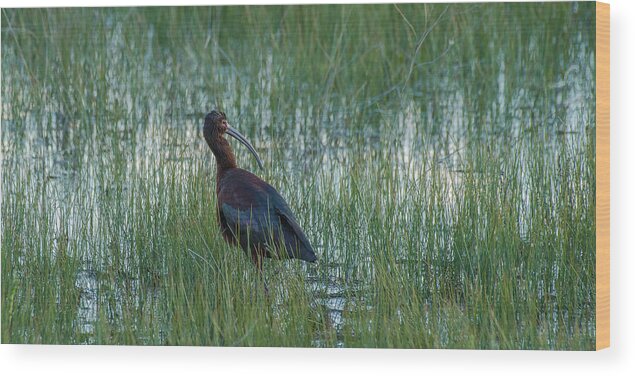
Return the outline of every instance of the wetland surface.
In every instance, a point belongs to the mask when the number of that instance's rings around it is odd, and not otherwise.
[[[594,3],[479,4],[47,9],[2,9],[1,257],[2,261],[2,343],[346,347],[554,349],[595,349],[595,33]],[[266,260],[265,271],[271,295],[268,299],[259,286],[257,273],[241,250],[225,245],[215,220],[215,162],[200,132],[205,114],[216,107],[226,112],[230,123],[248,137],[263,158],[266,170],[260,170],[245,148],[230,140],[241,167],[256,173],[279,190],[296,213],[320,260],[317,265]]]

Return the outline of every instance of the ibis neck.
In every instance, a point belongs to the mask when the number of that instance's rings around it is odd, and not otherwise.
[[[220,135],[213,140],[207,139],[208,144],[210,147],[215,157],[217,166],[217,175],[220,177],[227,169],[237,168],[236,160],[231,147],[228,142],[225,138]]]

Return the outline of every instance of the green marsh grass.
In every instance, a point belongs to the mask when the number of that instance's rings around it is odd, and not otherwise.
[[[366,5],[167,8],[2,9],[2,255],[2,343],[259,346],[532,349],[593,349],[595,333],[595,167],[594,7],[592,3],[515,4]],[[252,141],[266,162],[262,172],[244,149],[234,144],[240,166],[260,174],[284,195],[316,248],[320,263],[308,267],[297,261],[266,262],[265,274],[272,296],[264,296],[256,271],[242,252],[223,243],[215,221],[215,162],[200,134],[204,114],[214,108],[224,109],[232,123]]]

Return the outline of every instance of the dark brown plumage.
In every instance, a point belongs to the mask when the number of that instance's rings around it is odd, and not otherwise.
[[[224,135],[230,135],[247,147],[262,169],[262,162],[252,145],[238,132],[228,124],[225,113],[213,111],[206,116],[203,131],[204,136],[216,159],[217,169],[216,181],[217,211],[220,228],[225,240],[231,244],[238,245],[250,256],[255,266],[262,272],[262,257],[283,259],[288,258],[298,258],[308,262],[315,262],[317,258],[311,245],[287,203],[273,187],[249,171],[238,168],[232,149]]]

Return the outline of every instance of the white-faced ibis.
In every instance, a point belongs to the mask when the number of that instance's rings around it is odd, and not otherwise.
[[[228,134],[244,145],[253,154],[261,169],[263,164],[255,149],[245,137],[229,125],[224,112],[213,111],[206,115],[203,131],[204,137],[215,157],[217,169],[216,181],[217,209],[218,220],[224,240],[233,245],[239,245],[250,257],[257,269],[262,272],[262,257],[278,259],[298,258],[308,262],[315,262],[317,258],[310,243],[285,200],[273,187],[249,171],[238,168],[235,157],[229,144],[223,135]]]

